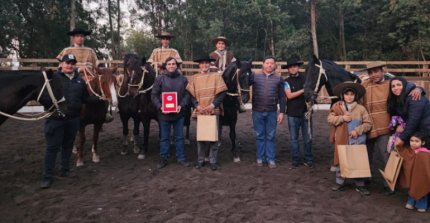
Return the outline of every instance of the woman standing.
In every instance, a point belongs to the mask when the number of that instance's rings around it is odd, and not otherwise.
[[[186,89],[188,82],[187,78],[182,75],[178,70],[178,62],[174,57],[170,57],[165,60],[165,65],[166,69],[163,75],[157,77],[154,83],[151,95],[152,102],[159,112],[159,121],[161,137],[160,140],[160,154],[161,158],[158,167],[160,169],[165,167],[168,163],[169,149],[170,145],[169,140],[170,134],[170,130],[173,126],[174,132],[174,138],[176,149],[176,157],[178,164],[186,167],[190,164],[185,160],[184,147],[184,137],[183,133],[185,110],[180,108],[185,108],[189,100],[189,95]],[[177,108],[176,112],[166,113],[162,107],[162,92],[176,92],[177,96]]]
[[[400,146],[404,144],[404,142],[408,142],[412,134],[418,131],[427,133],[427,138],[430,132],[430,103],[428,99],[423,96],[418,100],[413,100],[409,93],[415,88],[413,84],[408,84],[407,80],[401,77],[396,77],[390,80],[390,90],[387,102],[388,111],[391,116],[400,116],[406,123],[405,128],[397,127],[396,132],[400,133],[399,137],[396,139],[395,144],[396,146]]]

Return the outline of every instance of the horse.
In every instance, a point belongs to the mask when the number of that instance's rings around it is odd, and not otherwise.
[[[150,95],[152,87],[156,77],[156,72],[150,63],[147,63],[145,58],[140,59],[136,54],[127,54],[124,58],[124,76],[123,81],[120,87],[119,94],[120,97],[118,106],[123,127],[123,148],[121,154],[125,155],[127,151],[128,142],[127,138],[128,134],[128,120],[133,117],[134,125],[133,133],[134,137],[134,151],[139,154],[137,159],[144,159],[146,156],[148,148],[148,142],[150,127],[150,121],[153,119],[158,122],[158,112],[152,103]],[[143,125],[143,143],[139,144],[139,125],[141,121]]]
[[[234,162],[240,162],[239,152],[236,146],[236,127],[238,115],[239,106],[238,101],[238,96],[242,103],[247,103],[250,97],[249,92],[249,77],[252,71],[252,61],[242,61],[236,60],[236,62],[230,63],[225,70],[222,75],[224,81],[228,89],[225,97],[222,102],[224,115],[220,116],[219,129],[218,127],[219,134],[221,137],[222,129],[223,125],[229,126],[229,135],[231,142],[231,150],[233,157]]]
[[[314,55],[313,55],[309,62],[305,72],[306,76],[304,88],[304,93],[308,108],[311,108],[314,103],[316,103],[317,98],[322,86],[325,86],[327,91],[330,96],[329,98],[332,99],[332,104],[339,100],[333,93],[333,90],[335,86],[346,81],[352,81],[357,83],[361,83],[361,79],[357,76],[347,71],[332,61],[328,60],[321,60]],[[310,111],[312,109],[307,109]]]
[[[85,72],[82,74],[83,78],[86,82],[90,95],[96,96],[101,100],[84,105],[81,111],[80,120],[80,125],[78,133],[79,136],[76,148],[77,155],[76,166],[79,167],[84,165],[83,156],[83,147],[86,141],[85,132],[86,125],[92,124],[94,125],[93,130],[92,159],[93,163],[99,163],[100,161],[99,155],[97,154],[99,134],[105,121],[105,116],[108,110],[109,103],[112,106],[117,106],[118,102],[117,95],[115,88],[115,77],[114,75],[117,69],[116,67],[112,68],[96,68],[96,76],[91,76]]]
[[[54,74],[52,70],[43,71],[41,70],[29,70],[25,71],[0,71],[0,96],[3,100],[0,100],[0,126],[8,117],[23,120],[37,120],[48,117],[51,115],[55,115],[64,116],[64,114],[66,107],[63,102],[65,101],[63,93],[62,81],[60,76]],[[30,100],[36,100],[41,104],[42,104],[47,111],[41,116],[28,118],[15,116],[13,115]]]

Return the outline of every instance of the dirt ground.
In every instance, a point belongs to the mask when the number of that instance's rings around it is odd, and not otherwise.
[[[100,151],[101,163],[95,164],[90,161],[90,143],[86,143],[85,166],[79,168],[73,167],[71,178],[56,178],[51,188],[46,190],[39,189],[42,172],[44,150],[43,129],[43,122],[25,122],[9,120],[0,127],[0,222],[430,222],[430,214],[407,210],[404,207],[407,197],[405,192],[401,191],[392,196],[383,196],[381,179],[377,176],[370,186],[371,196],[363,197],[351,186],[344,192],[332,192],[330,188],[334,185],[334,173],[328,171],[332,154],[328,141],[327,111],[319,111],[314,114],[314,135],[313,146],[316,165],[313,170],[303,166],[294,170],[290,170],[290,149],[286,122],[278,126],[277,141],[277,150],[278,168],[259,167],[255,165],[255,139],[252,127],[251,112],[240,114],[237,133],[242,149],[242,162],[233,164],[230,150],[230,143],[227,137],[228,129],[224,128],[220,158],[221,170],[213,171],[206,167],[200,170],[191,167],[187,168],[175,164],[173,149],[169,165],[165,169],[157,170],[159,146],[157,138],[159,130],[150,132],[150,155],[144,160],[137,160],[136,155],[131,153],[121,157],[121,124],[117,115],[112,123],[105,125],[100,140]],[[187,159],[194,163],[196,159],[196,146],[194,140],[191,145],[186,147]],[[192,126],[191,137],[195,138],[195,122]],[[154,122],[151,129],[158,129]]]

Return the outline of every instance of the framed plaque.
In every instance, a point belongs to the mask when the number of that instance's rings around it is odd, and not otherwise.
[[[162,92],[162,110],[164,113],[168,113],[177,112],[178,105],[177,98],[177,92]]]

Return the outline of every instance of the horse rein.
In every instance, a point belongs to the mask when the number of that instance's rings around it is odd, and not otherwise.
[[[130,87],[138,87],[138,89],[141,89],[144,83],[144,81],[146,74],[150,73],[149,72],[145,67],[141,67],[141,68],[143,72],[142,77],[139,83],[140,84],[132,84],[128,83],[127,92],[123,95],[120,94],[120,87],[118,90],[117,95],[122,98],[123,98],[129,95],[129,91]],[[153,83],[151,86],[143,90],[139,90],[138,93],[139,94],[144,94],[149,91],[153,88]],[[128,74],[130,74],[130,71],[127,69],[125,69],[125,72]],[[131,73],[130,77],[134,74],[134,69]],[[156,73],[156,78],[158,75],[158,73]]]
[[[6,113],[0,111],[0,115],[6,116],[6,117],[18,120],[25,121],[36,121],[47,118],[51,116],[56,112],[62,117],[65,117],[65,114],[60,110],[59,103],[61,103],[65,101],[64,95],[60,100],[56,99],[52,90],[52,88],[50,84],[50,80],[49,80],[45,71],[42,71],[42,72],[44,79],[44,84],[41,89],[36,100],[39,102],[41,96],[45,88],[47,89],[48,93],[49,96],[53,104],[48,110],[47,112],[42,112],[38,114],[34,115],[27,115],[27,117],[22,117],[13,115]],[[54,111],[48,112],[54,108],[55,106],[56,110]],[[40,116],[37,115],[42,115]]]
[[[88,71],[86,67],[84,70],[83,68],[84,73],[85,81],[87,85],[87,86],[91,93],[97,97],[102,100],[107,100],[106,96],[105,95],[104,91],[101,84],[101,76],[99,75],[95,76],[91,75],[91,72]],[[91,77],[96,78],[98,78],[99,86],[101,93],[101,95],[95,92],[93,88],[91,86],[90,81],[88,77],[88,72],[89,74],[90,72]]]

